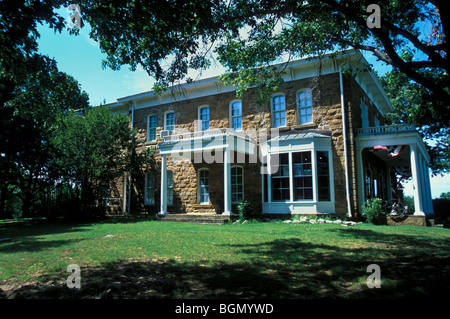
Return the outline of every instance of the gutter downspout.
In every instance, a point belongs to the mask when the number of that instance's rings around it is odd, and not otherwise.
[[[351,219],[353,217],[352,214],[350,195],[350,187],[349,189],[350,184],[349,180],[348,161],[347,137],[346,117],[345,114],[344,93],[343,78],[341,64],[339,64],[340,91],[341,97],[341,107],[343,126],[343,134],[344,152],[345,166],[346,188],[346,194],[348,211],[348,215]]]
[[[131,167],[130,169],[128,179],[128,196],[127,213],[130,214],[131,212],[131,171]],[[135,129],[134,128],[134,115],[135,105],[133,101],[131,103],[131,130]],[[131,148],[130,151],[130,158],[133,154],[133,148]]]

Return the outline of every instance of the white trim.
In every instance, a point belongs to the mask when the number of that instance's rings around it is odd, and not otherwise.
[[[352,211],[350,195],[350,181],[348,160],[347,137],[347,129],[345,112],[344,89],[342,70],[341,64],[339,67],[340,91],[342,120],[343,134],[344,154],[345,166],[344,171],[345,169],[346,194],[346,198],[348,214],[349,217],[352,218]]]
[[[334,177],[334,170],[332,158],[333,156],[330,139],[326,145],[320,142],[314,143],[315,142],[295,145],[295,143],[290,144],[289,149],[280,149],[273,152],[268,152],[267,157],[268,167],[270,167],[271,155],[288,154],[289,164],[289,174],[290,196],[289,200],[283,201],[272,201],[271,195],[272,193],[272,187],[271,183],[272,173],[270,168],[267,178],[268,183],[267,188],[268,196],[268,201],[264,203],[264,197],[262,198],[263,209],[265,213],[284,213],[299,214],[308,213],[312,214],[319,213],[334,213],[335,202]],[[292,154],[300,152],[310,152],[311,156],[312,184],[313,198],[305,200],[294,200],[294,190],[292,162],[293,158]],[[316,152],[328,152],[328,157],[329,187],[330,197],[328,201],[319,201],[318,194],[318,178],[317,159]],[[264,195],[264,185],[262,185],[262,194]]]

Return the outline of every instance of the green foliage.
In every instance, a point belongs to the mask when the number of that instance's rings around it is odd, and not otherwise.
[[[386,224],[385,213],[383,204],[383,200],[379,198],[371,198],[366,201],[362,208],[362,216],[369,222],[376,225],[382,224]]]
[[[414,197],[412,196],[404,196],[403,199],[403,203],[405,207],[408,206],[408,209],[410,212],[415,211]]]
[[[428,151],[431,157],[430,165],[435,174],[449,172],[450,168],[450,109],[444,101],[438,99],[434,96],[433,92],[418,84],[412,81],[403,73],[397,70],[393,70],[380,77],[380,82],[384,87],[395,111],[387,115],[388,121],[393,124],[404,123],[418,127],[419,131],[424,138],[424,141],[429,144],[432,139],[432,145],[428,145]],[[430,71],[431,70],[422,73],[428,77],[434,79],[437,85],[448,89],[449,74],[442,70]]]
[[[250,219],[255,218],[259,215],[258,207],[252,201],[245,199],[244,198],[237,206],[238,214],[241,221]]]
[[[442,34],[448,34],[446,18],[442,11],[441,2],[416,0],[391,1],[385,0],[377,2],[381,9],[381,28],[369,28],[366,20],[370,14],[365,10],[371,2],[350,0],[334,1],[269,1],[243,0],[223,1],[219,0],[169,1],[162,6],[155,0],[145,2],[128,0],[110,2],[106,1],[80,0],[79,4],[83,13],[83,18],[92,28],[91,37],[99,43],[102,50],[107,56],[104,65],[114,69],[127,65],[134,69],[140,64],[157,81],[155,88],[162,92],[171,83],[185,79],[190,70],[202,71],[212,65],[216,58],[231,74],[227,80],[233,79],[239,91],[254,83],[276,89],[278,85],[273,85],[257,71],[249,77],[247,73],[281,60],[314,55],[350,47],[370,52],[378,59],[397,68],[413,80],[435,93],[439,99],[449,102],[449,92],[437,85],[435,79],[421,73],[424,68],[448,71],[447,57],[448,43],[442,43]],[[423,21],[430,24],[435,32],[427,35],[416,25]],[[278,76],[273,73],[276,84]]]
[[[81,114],[74,112],[66,115],[53,141],[58,153],[57,162],[63,173],[64,179],[78,186],[81,190],[81,198],[84,211],[101,202],[102,198],[112,182],[123,174],[129,168],[129,152],[131,148],[131,137],[132,133],[129,127],[129,116],[113,114],[108,108],[101,106],[89,109],[86,113]]]
[[[444,193],[441,193],[440,198],[450,200],[450,192],[445,192],[447,193],[442,192]]]

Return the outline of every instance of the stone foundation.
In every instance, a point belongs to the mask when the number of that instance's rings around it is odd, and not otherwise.
[[[387,225],[394,225],[392,226],[400,225],[404,225],[423,226],[427,226],[426,221],[426,216],[406,215],[401,215],[403,216],[396,217],[388,216],[386,217],[387,221]]]

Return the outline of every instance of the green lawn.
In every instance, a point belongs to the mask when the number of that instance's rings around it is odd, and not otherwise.
[[[448,229],[407,226],[376,226],[363,224],[347,227],[336,224],[251,223],[243,225],[205,225],[162,222],[139,219],[125,219],[79,224],[61,223],[0,223],[0,238],[10,237],[13,241],[0,243],[0,299],[15,290],[17,295],[27,298],[277,298],[398,298],[411,297],[448,298],[450,283],[450,234]],[[66,286],[67,268],[72,263],[81,267],[81,289],[70,289]],[[369,275],[367,268],[370,264],[378,264],[381,270],[381,288],[368,289],[366,282]]]

